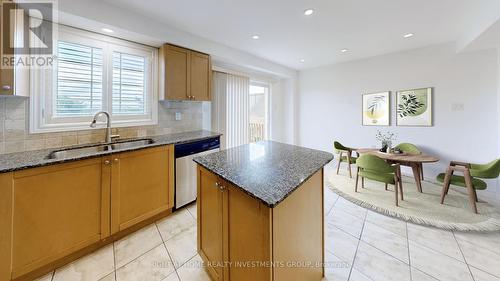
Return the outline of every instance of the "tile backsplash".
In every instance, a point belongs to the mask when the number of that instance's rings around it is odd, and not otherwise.
[[[103,128],[78,131],[72,131],[53,133],[29,134],[29,99],[17,97],[0,97],[0,154],[49,148],[56,148],[74,145],[100,142],[104,141],[105,131]],[[158,125],[150,126],[115,128],[113,130],[113,134],[118,134],[122,138],[142,137],[172,133],[200,130],[203,128],[203,107],[201,102],[160,102],[158,110]],[[175,112],[180,112],[182,116],[181,120],[175,121]],[[90,124],[91,118],[88,119]],[[101,122],[100,126],[104,126]]]

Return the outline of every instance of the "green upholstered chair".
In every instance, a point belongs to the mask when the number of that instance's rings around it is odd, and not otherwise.
[[[337,154],[339,154],[339,158],[337,170],[337,175],[339,172],[340,166],[342,162],[348,162],[348,167],[349,175],[352,179],[352,175],[351,166],[352,164],[356,164],[356,160],[359,155],[356,151],[356,156],[352,156],[352,154],[355,149],[348,147],[347,147],[343,145],[337,141],[335,141],[334,144],[334,149]]]
[[[381,158],[374,155],[366,154],[360,156],[357,160],[357,170],[355,192],[358,192],[358,185],[359,177],[363,179],[365,178],[384,183],[387,191],[387,185],[390,184],[395,186],[395,205],[398,206],[398,190],[399,188],[400,196],[401,200],[403,200],[403,194],[401,172],[399,164],[395,164],[391,165],[389,164]]]
[[[499,177],[500,171],[500,159],[498,159],[485,164],[476,164],[451,161],[446,173],[442,173],[437,176],[437,180],[444,183],[441,198],[441,204],[443,204],[445,197],[448,193],[450,185],[453,185],[468,188],[469,198],[473,212],[478,213],[476,203],[478,200],[476,190],[483,190],[487,188],[487,183],[480,179],[494,179]],[[463,176],[454,175],[454,172],[459,172],[463,173]]]
[[[412,154],[422,154],[422,152],[416,145],[409,143],[400,143],[402,144],[398,144],[395,148],[396,148],[405,153]],[[421,162],[418,166],[419,172],[422,180],[424,180],[423,164]]]

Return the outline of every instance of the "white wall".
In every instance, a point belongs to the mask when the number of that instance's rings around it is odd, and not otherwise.
[[[271,101],[270,105],[271,111],[271,139],[275,141],[292,144],[295,144],[295,127],[294,110],[296,87],[293,79],[280,79],[271,85]]]
[[[444,170],[450,160],[462,160],[476,162],[488,162],[499,155],[500,121],[498,97],[500,85],[497,89],[497,56],[495,50],[456,54],[454,44],[446,44],[405,52],[386,55],[368,59],[302,71],[299,74],[298,121],[299,131],[299,144],[308,147],[331,151],[333,141],[338,140],[347,145],[355,147],[366,147],[379,146],[374,137],[377,129],[390,130],[397,133],[399,142],[410,142],[419,146],[427,153],[438,155],[442,160],[437,164],[426,165],[425,170],[429,179]],[[434,127],[419,128],[395,127],[394,91],[420,87],[434,87]],[[361,94],[367,92],[388,91],[393,91],[391,97],[392,127],[362,127],[361,122]],[[452,104],[464,104],[464,111],[452,111]]]

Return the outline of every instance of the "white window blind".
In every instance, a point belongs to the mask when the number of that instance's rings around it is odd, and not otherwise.
[[[88,129],[93,116],[97,112],[102,110],[110,113],[113,127],[141,126],[158,124],[158,116],[157,49],[128,41],[64,26],[58,26],[58,39],[55,43],[56,62],[53,67],[41,70],[32,70],[30,124],[30,132],[53,132],[71,130]]]
[[[55,98],[54,113],[55,117],[87,116],[101,110],[103,105],[102,101],[103,97],[102,86],[103,64],[103,54],[102,49],[90,47],[83,45],[59,41],[57,46],[58,50],[57,81],[57,89]]]
[[[118,52],[113,52],[113,100],[112,104],[113,114],[122,115],[140,115],[145,114],[146,110],[145,106],[146,104],[146,82],[146,58],[139,56]]]

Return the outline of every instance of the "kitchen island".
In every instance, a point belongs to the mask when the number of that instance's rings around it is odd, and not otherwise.
[[[193,159],[198,163],[198,250],[212,279],[219,281],[266,281],[321,280],[324,274],[323,167],[334,158],[330,153],[275,142],[265,141],[241,146]]]

